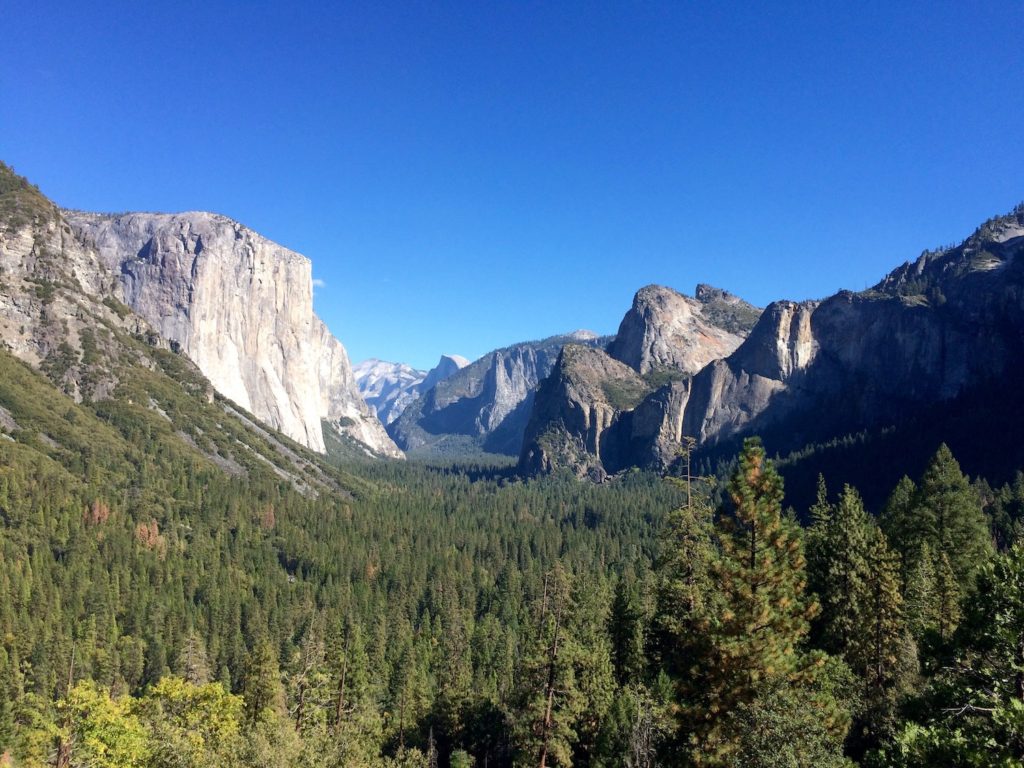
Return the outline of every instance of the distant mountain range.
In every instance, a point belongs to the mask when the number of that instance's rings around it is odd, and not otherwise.
[[[458,355],[442,355],[437,365],[429,371],[421,371],[403,363],[393,363],[371,358],[356,365],[353,369],[357,384],[363,397],[384,424],[388,424],[400,415],[411,402],[417,398],[420,394],[469,364],[468,360]]]
[[[388,425],[388,432],[403,451],[439,455],[459,455],[481,452],[518,455],[537,385],[550,373],[563,346],[568,342],[599,347],[609,340],[583,330],[538,341],[524,342],[490,352],[427,389]]]
[[[208,401],[216,394],[246,423],[320,453],[342,445],[369,456],[504,454],[517,457],[522,475],[564,471],[598,480],[637,467],[663,471],[676,461],[683,436],[696,439],[696,459],[705,472],[732,455],[745,435],[759,434],[785,467],[826,468],[865,489],[893,486],[895,472],[915,471],[940,440],[947,440],[966,468],[998,477],[1024,464],[1024,450],[1013,437],[1024,427],[1024,257],[1024,207],[985,222],[959,246],[928,252],[898,268],[866,292],[843,291],[821,301],[778,301],[761,310],[720,289],[700,284],[692,297],[657,284],[640,288],[612,338],[581,331],[500,348],[473,362],[446,354],[430,372],[372,359],[352,368],[345,349],[313,312],[310,261],[228,218],[210,213],[106,215],[59,209],[29,183],[0,163],[0,338],[6,351],[41,372],[75,401],[104,401],[123,392],[125,365],[157,366],[136,346],[139,341],[188,361],[202,379]],[[878,478],[858,476],[871,466]]]

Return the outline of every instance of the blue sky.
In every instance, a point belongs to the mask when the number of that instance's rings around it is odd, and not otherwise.
[[[357,360],[373,356],[429,367],[443,351],[475,357],[497,346],[578,328],[613,333],[637,288],[655,281],[691,294],[696,283],[709,281],[757,303],[825,296],[840,288],[862,289],[925,248],[960,240],[984,219],[1024,201],[1024,51],[1019,34],[1024,2],[681,3],[667,2],[69,3],[6,1],[0,80],[0,156],[64,206],[103,211],[208,209],[226,214],[312,259],[317,280],[316,309]]]

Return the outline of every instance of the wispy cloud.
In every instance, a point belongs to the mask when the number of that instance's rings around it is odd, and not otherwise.
[[[313,278],[312,285],[314,289],[324,288],[326,285],[325,281],[319,278]]]

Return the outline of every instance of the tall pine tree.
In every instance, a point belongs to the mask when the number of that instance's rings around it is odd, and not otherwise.
[[[721,591],[720,607],[710,619],[705,656],[695,668],[694,697],[683,704],[690,735],[691,757],[696,764],[724,765],[739,748],[741,734],[732,731],[737,721],[728,716],[740,706],[751,703],[765,687],[780,679],[799,685],[813,676],[814,663],[801,654],[799,648],[819,607],[804,595],[806,583],[804,554],[799,529],[782,515],[783,482],[757,439],[746,440],[738,466],[727,487],[733,510],[721,518],[719,536],[721,553],[711,569]]]

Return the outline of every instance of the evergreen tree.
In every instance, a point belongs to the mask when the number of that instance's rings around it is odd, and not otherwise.
[[[908,629],[916,641],[921,642],[930,633],[938,630],[940,615],[939,600],[937,593],[935,566],[935,558],[929,544],[925,542],[920,545],[918,554],[914,558],[914,565],[908,575],[904,590]]]
[[[577,738],[576,724],[585,704],[579,688],[572,657],[573,649],[571,636],[573,617],[572,590],[569,575],[559,564],[545,577],[537,618],[537,632],[525,657],[519,674],[520,688],[517,700],[517,765],[560,766],[567,768],[572,765],[573,748]]]
[[[861,605],[862,611],[855,626],[845,655],[851,667],[863,680],[864,692],[863,696],[864,708],[856,734],[857,752],[876,745],[894,730],[897,706],[905,690],[907,679],[916,673],[917,663],[916,648],[911,639],[904,615],[900,576],[900,560],[898,555],[889,549],[885,534],[875,526],[870,533],[866,555],[865,590]]]
[[[185,636],[183,646],[178,655],[178,662],[176,672],[188,682],[194,685],[201,685],[210,682],[212,676],[204,642],[200,634],[191,628]]]
[[[907,723],[894,744],[885,749],[878,762],[885,765],[924,768],[932,766],[1016,766],[1024,764],[1024,547],[1018,545],[983,568],[979,576],[976,598],[971,601],[963,638],[966,644],[958,653],[954,664],[942,669],[931,685],[931,706],[925,710],[925,723]]]
[[[947,446],[942,444],[930,462],[913,497],[908,499],[909,486],[902,480],[886,508],[886,529],[890,539],[900,546],[906,574],[914,567],[913,557],[917,555],[923,543],[927,543],[935,553],[946,553],[955,581],[965,587],[970,585],[974,571],[988,559],[992,552],[991,537],[977,492],[970,484]]]
[[[693,689],[697,696],[684,704],[692,748],[691,759],[698,764],[724,765],[738,751],[741,735],[729,714],[757,699],[760,690],[780,679],[797,685],[813,678],[814,662],[801,656],[799,647],[819,606],[805,597],[806,576],[802,544],[796,525],[782,517],[783,482],[758,441],[748,438],[727,489],[734,509],[721,517],[720,536],[721,555],[714,563],[713,571],[721,588],[722,609],[709,625],[707,654],[701,661]]]
[[[263,719],[269,719],[280,713],[283,708],[283,693],[281,688],[279,668],[273,649],[266,639],[257,642],[247,658],[243,689],[246,717],[252,725]]]
[[[717,554],[714,536],[713,511],[706,494],[701,489],[688,494],[687,502],[670,512],[661,542],[661,551],[657,574],[657,605],[653,628],[653,649],[661,665],[683,685],[693,677],[693,667],[704,660],[711,617],[719,610],[713,570]]]
[[[920,521],[915,513],[918,496],[917,487],[911,479],[904,475],[897,484],[887,501],[881,516],[882,527],[888,538],[900,555],[902,572],[905,579],[916,562],[916,557],[921,545],[930,539],[922,533]]]
[[[362,628],[358,623],[348,621],[335,645],[335,684],[333,724],[334,750],[340,765],[362,768],[372,766],[380,753],[382,742],[382,722],[371,679],[370,661],[364,644]]]
[[[963,595],[958,577],[954,571],[952,560],[944,550],[936,557],[935,574],[935,595],[937,614],[937,629],[939,641],[944,643],[951,638],[960,621],[961,613],[961,602]]]
[[[611,644],[611,651],[616,680],[620,687],[631,681],[641,679],[646,661],[645,656],[642,614],[636,596],[624,578],[620,578],[616,584],[615,592],[608,624],[608,632]]]
[[[813,567],[808,569],[812,589],[817,593],[822,610],[816,622],[819,642],[823,648],[833,653],[845,653],[850,643],[856,641],[860,632],[865,629],[870,601],[867,584],[869,577],[868,550],[874,524],[868,515],[856,490],[846,485],[837,504],[830,506],[826,514],[821,509],[808,537],[808,558]]]

